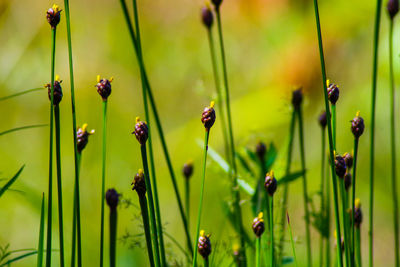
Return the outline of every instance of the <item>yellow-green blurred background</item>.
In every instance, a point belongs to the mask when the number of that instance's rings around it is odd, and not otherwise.
[[[276,168],[276,177],[282,177],[291,108],[290,104],[291,90],[297,86],[304,86],[305,136],[309,191],[317,203],[320,177],[320,130],[316,120],[323,107],[322,85],[312,0],[225,0],[222,6],[223,23],[232,105],[233,124],[237,148],[245,146],[253,149],[257,141],[274,142],[280,152]],[[84,266],[98,266],[100,215],[102,102],[94,87],[97,73],[107,77],[114,76],[113,90],[109,99],[106,188],[114,188],[134,204],[127,208],[122,204],[118,211],[118,238],[142,232],[137,196],[131,189],[130,184],[137,169],[142,168],[139,146],[132,134],[135,116],[144,117],[139,72],[119,2],[115,0],[79,1],[71,0],[72,38],[75,78],[77,121],[79,125],[86,122],[97,131],[84,151],[81,172],[81,203]],[[144,57],[180,188],[183,195],[182,165],[189,159],[194,159],[195,172],[191,182],[191,232],[194,236],[200,183],[199,179],[202,149],[195,140],[203,138],[204,129],[200,121],[201,111],[215,95],[206,31],[200,22],[200,10],[204,3],[200,0],[146,1],[139,1]],[[367,240],[370,117],[373,27],[376,1],[320,0],[320,10],[328,77],[340,85],[340,98],[337,105],[338,127],[338,149],[340,153],[352,150],[353,140],[349,122],[359,109],[365,120],[366,130],[360,140],[357,193],[363,204],[362,247],[364,263],[368,257]],[[0,246],[10,243],[10,249],[35,248],[38,242],[41,193],[47,194],[48,176],[48,126],[0,136],[0,164],[1,178],[10,178],[22,164],[26,164],[25,170],[12,188],[23,192],[8,191],[0,200]],[[42,85],[50,80],[51,32],[44,13],[54,2],[43,0],[1,0],[0,8],[0,97]],[[376,266],[394,266],[392,213],[389,159],[388,17],[384,5],[381,26],[377,103],[376,146],[375,258]],[[57,32],[56,71],[63,81],[64,98],[60,105],[61,115],[62,162],[66,258],[69,265],[71,238],[72,194],[74,178],[71,107],[65,17],[64,11]],[[212,234],[212,242],[222,241],[216,258],[229,258],[233,231],[221,211],[220,201],[229,198],[229,182],[214,161],[209,160],[208,165],[202,228]],[[48,123],[50,106],[45,90],[0,102],[0,132],[11,128],[32,124]],[[166,231],[184,245],[183,230],[171,182],[158,139],[155,134],[155,158],[162,217]],[[296,246],[300,266],[306,266],[301,181],[291,184],[289,206],[295,236],[298,242]],[[143,239],[140,246],[130,238],[126,243],[118,242],[117,266],[147,266],[147,256]],[[210,146],[223,153],[220,124],[218,120],[211,133]],[[394,37],[395,77],[399,82],[399,32],[396,19]],[[53,247],[58,248],[57,198],[55,194],[53,212]],[[182,262],[183,256],[167,238],[170,263]],[[244,223],[250,235],[252,218],[248,201],[243,201]],[[319,243],[318,232],[312,231],[314,263],[318,263]],[[292,170],[300,170],[297,136]],[[33,266],[37,259],[34,255],[12,266]],[[53,265],[58,266],[58,252],[53,252]],[[287,243],[286,255],[292,255]],[[109,237],[106,222],[106,242]],[[62,8],[64,2],[56,1]],[[108,259],[108,243],[105,254]]]

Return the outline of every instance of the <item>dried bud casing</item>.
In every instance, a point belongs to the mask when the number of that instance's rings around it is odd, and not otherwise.
[[[359,116],[359,112],[357,112],[356,116],[351,122],[351,130],[355,138],[357,139],[363,134],[365,127],[363,118]]]
[[[268,173],[267,172],[265,179],[265,181],[264,185],[266,190],[270,196],[273,196],[276,191],[277,187],[277,180],[275,179],[273,171],[272,171]]]
[[[115,189],[108,189],[105,196],[106,200],[107,203],[111,210],[115,210],[119,202],[119,195]]]
[[[346,169],[346,164],[344,158],[340,155],[336,155],[335,160],[335,169],[336,173],[339,178],[344,178],[344,176],[346,172],[347,168]]]
[[[299,109],[303,100],[303,96],[302,89],[301,88],[294,90],[292,93],[292,104],[295,109]]]
[[[346,172],[345,176],[344,174],[344,182],[345,190],[348,191],[352,183],[352,176],[349,172]]]
[[[263,161],[267,150],[266,145],[262,142],[258,142],[256,146],[256,153],[258,157],[261,161]]]
[[[354,223],[355,227],[359,228],[361,225],[363,219],[363,215],[362,212],[361,207],[356,207],[354,211]]]
[[[140,198],[141,198],[145,197],[146,191],[146,187],[143,170],[141,169],[139,169],[138,173],[135,175],[134,180],[131,185],[133,185],[133,186],[132,190],[135,190]]]
[[[265,227],[263,218],[263,214],[261,211],[258,216],[253,220],[252,227],[253,231],[258,238],[262,235],[265,229]]]
[[[53,105],[56,106],[60,103],[63,97],[62,87],[61,86],[62,80],[59,80],[57,75],[55,82],[54,80],[53,95]],[[48,89],[48,95],[50,102],[51,100],[51,87],[50,83],[49,83],[44,86]]]
[[[399,1],[397,0],[389,0],[387,4],[387,11],[390,18],[393,19],[395,17],[399,10]]]
[[[323,111],[320,115],[318,119],[318,121],[321,127],[324,128],[326,127],[327,123],[326,111]]]
[[[188,162],[184,164],[182,171],[184,176],[185,176],[186,179],[188,179],[192,176],[193,172],[193,163],[192,161],[188,161]]]
[[[48,22],[53,29],[59,24],[60,20],[60,14],[61,10],[58,5],[54,4],[52,7],[47,10],[46,14],[46,18]]]
[[[136,118],[135,130],[133,133],[135,134],[136,138],[141,145],[145,145],[146,142],[148,138],[148,127],[146,123],[142,121],[141,122],[139,117]]]
[[[202,22],[206,28],[210,29],[213,24],[214,19],[212,11],[210,8],[210,7],[207,6],[202,8],[201,13]]]
[[[210,235],[205,235],[204,230],[201,230],[199,239],[198,240],[198,251],[201,256],[206,260],[211,253],[211,248]]]
[[[216,114],[214,108],[214,101],[212,101],[209,107],[206,107],[203,112],[201,120],[203,124],[207,131],[214,125],[216,118]]]
[[[348,153],[345,153],[343,156],[344,159],[346,164],[347,169],[351,169],[353,165],[353,158],[352,154]]]
[[[328,89],[327,87],[328,98],[332,105],[335,105],[339,97],[339,89],[337,85],[333,83],[329,83],[329,80],[328,83]]]
[[[77,149],[78,153],[82,153],[83,149],[85,148],[87,144],[89,139],[89,135],[90,135],[94,134],[94,130],[91,130],[89,133],[87,130],[87,123],[83,124],[82,128],[78,127],[77,134]]]
[[[97,91],[104,101],[106,101],[111,93],[112,89],[111,87],[111,83],[113,80],[113,78],[107,79],[104,78],[100,79],[100,75],[98,75],[97,78],[97,83],[95,86],[97,89]]]

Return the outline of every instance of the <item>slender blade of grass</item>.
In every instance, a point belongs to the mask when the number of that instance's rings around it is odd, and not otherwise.
[[[9,99],[20,96],[26,94],[37,91],[46,89],[43,87],[39,87],[41,88],[35,88],[26,90],[16,93],[6,96],[2,97],[0,97],[0,101],[8,100]]]
[[[43,265],[43,259],[44,233],[44,229],[45,211],[45,202],[44,193],[42,193],[41,215],[40,218],[39,234],[38,243],[38,250],[37,263],[37,267],[42,267]]]
[[[37,252],[38,251],[35,251],[27,253],[24,254],[9,260],[4,263],[0,265],[0,267],[4,267],[8,266],[7,267],[11,265],[11,263],[13,263],[20,260],[25,258],[36,254]]]
[[[256,238],[256,267],[261,267],[261,252],[260,254],[261,250],[261,237],[257,237],[259,238]]]
[[[286,212],[287,220],[288,224],[288,228],[290,237],[291,243],[293,254],[294,259],[296,267],[298,266],[297,261],[296,253],[295,248],[295,246],[293,238],[292,229],[291,227],[289,215],[287,211]]]
[[[141,210],[142,218],[144,227],[146,242],[149,260],[150,266],[153,267],[155,266],[154,261],[154,254],[153,254],[151,238],[150,227],[148,211],[147,197],[145,196],[143,197],[139,197],[139,201]]]
[[[27,129],[43,127],[48,126],[48,124],[38,124],[36,125],[31,125],[19,127],[14,128],[1,132],[0,131],[0,136],[10,133],[18,131]]]
[[[25,166],[24,164],[17,172],[4,186],[0,188],[0,198],[8,189],[18,178],[23,170]]]
[[[326,144],[325,131],[325,127],[321,127],[321,173],[320,192],[321,196],[320,209],[320,218],[321,222],[325,222],[325,216],[326,212],[325,207],[325,148]],[[320,238],[320,266],[323,266],[324,243],[324,239],[325,239],[323,234],[321,231]],[[329,231],[328,233],[328,240],[329,238]]]
[[[358,146],[358,138],[355,138],[354,143],[354,150],[353,165],[352,184],[352,202],[351,206],[352,214],[351,218],[353,219],[351,220],[352,226],[352,239],[351,237],[352,243],[352,250],[351,248],[352,256],[352,263],[354,267],[355,265],[355,245],[356,241],[355,236],[355,226],[354,222],[355,212],[355,207],[356,187],[356,168],[357,164]]]
[[[109,249],[110,257],[110,267],[115,267],[116,265],[116,246],[117,226],[117,208],[112,208],[110,211],[109,221],[110,233],[110,245]]]

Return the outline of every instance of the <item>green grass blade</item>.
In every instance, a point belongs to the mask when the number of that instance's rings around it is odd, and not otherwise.
[[[44,243],[44,228],[45,212],[44,207],[45,209],[44,197],[44,193],[42,193],[41,215],[40,220],[39,235],[38,248],[37,267],[42,267],[43,265],[43,253],[44,247],[43,249]]]
[[[0,265],[0,267],[4,267],[8,266],[7,267],[11,265],[11,263],[13,263],[17,261],[21,260],[25,258],[36,254],[38,252],[36,251],[32,251],[34,252],[30,252],[19,256],[9,260],[6,262]]]
[[[0,136],[10,133],[22,130],[34,128],[45,127],[43,126],[48,126],[48,124],[39,124],[35,125],[31,125],[19,127],[14,128],[1,132],[0,131]]]
[[[0,198],[7,190],[18,178],[25,166],[24,164],[17,172],[4,186],[0,188]]]
[[[293,254],[294,259],[296,267],[298,266],[296,253],[295,249],[295,245],[294,243],[292,230],[290,222],[290,220],[289,216],[288,211],[286,211],[287,220],[288,224],[288,227],[290,238]]]
[[[8,100],[8,99],[16,97],[29,93],[41,90],[42,90],[46,89],[43,87],[39,87],[41,88],[35,88],[22,91],[17,93],[2,97],[0,97],[0,101]]]

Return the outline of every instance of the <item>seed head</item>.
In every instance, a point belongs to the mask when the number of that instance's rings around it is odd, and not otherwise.
[[[143,170],[141,169],[139,169],[137,174],[136,174],[132,183],[133,187],[132,190],[136,190],[137,194],[138,194],[139,198],[141,198],[145,197],[146,191],[146,187]]]
[[[53,105],[56,106],[61,102],[63,95],[61,86],[62,80],[61,81],[59,77],[57,74],[54,81],[53,96]],[[51,84],[49,83],[45,84],[44,87],[48,89],[48,95],[50,102],[51,100]]]
[[[360,118],[360,113],[359,110],[356,114],[356,115],[352,121],[351,122],[351,130],[355,138],[357,139],[363,134],[364,130],[365,127],[363,118],[361,116]]]
[[[274,172],[272,171],[270,171],[270,172],[266,174],[265,181],[264,185],[266,190],[271,197],[273,196],[277,188],[277,181],[274,176]]]
[[[302,89],[300,88],[295,90],[292,93],[292,104],[295,109],[299,109],[301,105],[303,98],[303,96]]]
[[[109,78],[111,79],[100,78],[100,75],[97,75],[97,83],[95,86],[97,89],[97,91],[104,101],[106,101],[111,93],[112,89],[111,88],[111,82],[113,81],[113,77]]]
[[[82,151],[86,146],[88,142],[89,138],[89,135],[91,135],[95,133],[95,130],[87,131],[87,126],[89,126],[85,123],[82,127],[78,127],[77,134],[77,149],[78,153],[82,153]]]
[[[327,123],[326,111],[323,111],[320,115],[318,119],[318,121],[321,127],[324,128],[326,127]]]
[[[206,129],[208,132],[215,122],[216,118],[216,116],[214,108],[214,101],[211,101],[210,106],[205,108],[202,114],[202,116],[201,120],[203,124]]]
[[[361,207],[360,199],[356,197],[355,202],[354,219],[354,223],[355,227],[359,228],[362,222],[363,217]]]
[[[211,8],[210,9],[209,5],[204,6],[201,11],[201,15],[202,21],[203,23],[206,28],[209,29],[212,27],[214,18],[213,19],[213,14]]]
[[[115,189],[108,189],[105,196],[106,200],[107,203],[111,210],[115,210],[118,204],[119,200],[119,195]]]
[[[258,238],[262,235],[265,229],[265,227],[263,218],[263,214],[261,211],[256,218],[254,218],[252,225],[252,227],[253,231]]]
[[[344,180],[345,190],[348,191],[352,183],[352,176],[350,172],[346,172],[346,174],[344,176]]]
[[[213,4],[214,5],[216,10],[218,10],[222,2],[222,0],[211,0]]]
[[[339,97],[339,89],[337,85],[333,83],[329,83],[331,82],[328,80],[327,81],[327,88],[328,98],[332,105],[335,105]]]
[[[204,229],[200,231],[200,236],[198,240],[198,251],[201,256],[205,259],[207,259],[211,252],[211,248],[210,235],[205,235]]]
[[[335,169],[336,173],[339,178],[344,178],[344,176],[346,172],[346,164],[344,159],[341,155],[337,154],[335,157]]]
[[[188,179],[192,176],[193,172],[193,161],[190,160],[188,161],[184,164],[182,172],[186,179]]]
[[[395,17],[399,10],[399,1],[397,0],[389,0],[387,4],[387,11],[390,18],[393,19]]]
[[[353,157],[352,153],[348,153],[346,152],[343,156],[344,159],[346,164],[347,169],[351,169],[353,165]]]
[[[256,148],[256,153],[258,157],[261,161],[263,161],[267,150],[266,147],[266,145],[262,142],[261,141],[257,143]]]
[[[148,127],[146,123],[142,121],[141,122],[139,117],[136,117],[136,121],[135,130],[133,133],[135,134],[136,138],[141,145],[145,145],[146,142],[148,138]]]
[[[46,11],[46,18],[52,29],[56,28],[60,21],[60,12],[62,11],[59,7],[58,5],[54,4],[53,6]]]

